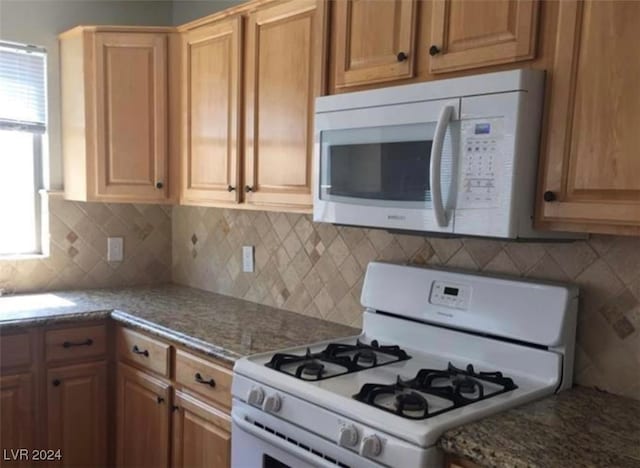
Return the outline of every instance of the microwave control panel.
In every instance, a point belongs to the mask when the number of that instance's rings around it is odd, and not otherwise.
[[[461,144],[462,161],[460,171],[460,184],[457,204],[459,208],[485,208],[499,206],[500,186],[499,188],[501,162],[502,124],[502,118],[479,119],[462,121],[461,132],[462,139]]]

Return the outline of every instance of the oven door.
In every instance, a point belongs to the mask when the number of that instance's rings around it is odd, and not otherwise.
[[[341,447],[304,429],[272,416],[234,398],[232,412],[232,451],[231,464],[232,468],[335,468],[339,466],[355,468],[377,468],[382,466]]]
[[[314,205],[314,220],[341,224],[440,232],[452,232],[456,195],[457,166],[460,140],[459,99],[441,100],[321,113],[316,114],[316,185]]]

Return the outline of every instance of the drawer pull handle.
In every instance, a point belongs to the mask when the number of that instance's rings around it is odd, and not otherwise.
[[[215,380],[212,378],[209,380],[204,380],[201,375],[200,373],[196,373],[194,377],[196,382],[199,383],[208,385],[212,388],[216,386]]]
[[[145,356],[145,357],[149,357],[149,353],[148,350],[140,350],[140,348],[136,345],[134,345],[132,349],[133,353]]]
[[[93,340],[89,338],[84,341],[80,342],[73,342],[67,341],[63,342],[62,347],[67,348],[78,346],[90,346],[93,344]]]
[[[52,381],[52,385],[57,387],[58,386],[62,383],[61,382],[59,379],[55,379]]]
[[[164,401],[165,401],[163,397],[159,396],[157,396],[157,403],[160,404],[164,403]]]

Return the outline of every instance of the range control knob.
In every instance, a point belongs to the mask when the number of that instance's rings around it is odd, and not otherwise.
[[[360,447],[360,455],[369,458],[377,457],[382,451],[382,445],[381,441],[379,437],[375,435],[371,435],[363,438],[362,443]]]
[[[356,446],[358,442],[359,436],[357,429],[354,425],[348,424],[340,427],[338,437],[338,445],[345,447],[352,447]]]
[[[263,410],[272,413],[276,413],[280,410],[281,406],[281,398],[277,394],[273,394],[266,397],[263,404]]]
[[[264,391],[259,387],[252,387],[248,394],[247,398],[247,402],[251,405],[259,407],[262,405],[264,398]]]

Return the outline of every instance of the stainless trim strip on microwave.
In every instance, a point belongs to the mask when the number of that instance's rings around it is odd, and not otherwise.
[[[565,237],[564,233],[546,233],[533,231],[532,222],[544,86],[544,71],[523,69],[322,97],[316,99],[314,169],[314,221],[390,229],[503,238]]]

